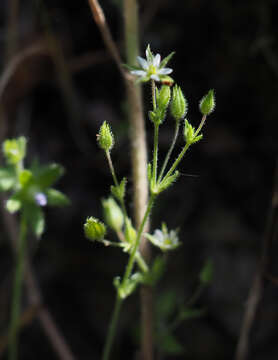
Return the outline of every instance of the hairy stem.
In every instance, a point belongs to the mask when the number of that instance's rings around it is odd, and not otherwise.
[[[184,147],[180,153],[178,157],[175,161],[172,166],[167,173],[164,178],[164,179],[171,175],[172,175],[172,174],[175,170],[187,151],[191,144],[189,143],[187,143]]]
[[[11,312],[10,328],[9,337],[9,360],[16,360],[18,352],[17,336],[17,332],[19,324],[20,307],[21,299],[22,288],[22,284],[24,269],[24,262],[26,246],[26,241],[27,227],[25,217],[23,213],[21,216],[20,225],[19,242],[18,244],[17,255],[15,273],[13,288],[13,294]]]

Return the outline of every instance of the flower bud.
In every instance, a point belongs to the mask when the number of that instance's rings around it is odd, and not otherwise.
[[[88,239],[93,241],[96,240],[102,240],[104,237],[106,233],[106,228],[104,224],[100,221],[97,219],[93,217],[88,217],[84,226],[84,231],[85,235]]]
[[[97,135],[97,139],[100,147],[105,151],[110,151],[112,148],[114,144],[114,138],[113,134],[109,125],[105,120],[100,128],[99,134]]]
[[[116,202],[112,197],[107,198],[109,199],[104,199],[103,198],[102,203],[104,214],[105,223],[110,227],[117,232],[121,231],[124,221],[124,216],[121,209]]]
[[[194,129],[190,123],[189,123],[187,119],[185,119],[184,126],[184,138],[187,144],[190,143],[192,143],[194,139]]]
[[[137,233],[132,224],[130,220],[131,219],[127,219],[125,231],[125,238],[127,242],[128,240],[131,244],[135,244],[137,235]]]
[[[158,108],[165,109],[167,109],[171,96],[171,91],[169,86],[165,85],[163,85],[158,93],[157,100],[157,104]]]
[[[15,165],[16,164],[23,160],[26,154],[26,138],[24,137],[20,137],[17,139],[9,139],[3,142],[3,152],[6,159],[8,163]]]
[[[201,113],[204,115],[208,115],[213,112],[213,111],[215,107],[215,101],[214,90],[212,89],[210,90],[209,90],[208,94],[204,96],[201,100],[199,105]]]
[[[173,89],[173,92],[171,106],[171,113],[175,120],[178,121],[184,117],[186,115],[187,111],[187,102],[180,87],[176,85],[175,85]]]

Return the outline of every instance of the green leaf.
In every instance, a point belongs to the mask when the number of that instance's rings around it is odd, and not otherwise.
[[[55,189],[51,189],[53,188],[46,190],[45,195],[46,193],[47,199],[47,201],[48,205],[52,206],[56,206],[61,207],[66,206],[70,204],[70,201],[68,197],[61,192]]]
[[[167,320],[174,312],[176,308],[177,303],[176,305],[177,296],[176,292],[171,290],[168,290],[160,295],[157,300],[156,309],[157,318]]]
[[[7,200],[6,204],[6,208],[9,212],[13,214],[14,213],[18,211],[21,207],[21,205],[22,205],[20,200],[19,199],[11,198]]]
[[[211,283],[213,276],[213,263],[209,258],[205,264],[201,271],[199,276],[200,280],[201,283],[205,285],[209,285]]]
[[[165,335],[158,338],[157,345],[161,353],[162,352],[171,355],[180,355],[184,352],[184,348],[183,347],[177,340],[173,334],[169,333],[165,334]]]
[[[32,172],[26,169],[25,169],[21,171],[19,177],[19,181],[22,187],[26,186],[31,180],[32,178]]]
[[[28,204],[25,208],[27,220],[29,225],[32,230],[32,231],[37,238],[40,238],[44,231],[45,227],[45,221],[44,214],[40,207],[37,206],[32,204]]]
[[[16,175],[15,171],[13,167],[7,167],[5,168],[0,168],[0,191],[6,191],[12,189],[16,182]]]
[[[53,164],[41,166],[42,167],[35,168],[33,172],[35,179],[36,184],[43,190],[47,188],[52,186],[64,173],[64,168],[60,165],[53,163]]]
[[[156,285],[161,278],[165,272],[166,267],[166,263],[164,257],[160,256],[157,256],[154,261],[152,266],[149,272],[145,275],[144,282],[144,283],[149,285],[152,286]]]

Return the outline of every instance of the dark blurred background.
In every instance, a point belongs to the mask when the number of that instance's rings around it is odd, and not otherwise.
[[[204,140],[193,146],[180,167],[182,174],[177,183],[161,196],[153,212],[153,229],[159,227],[163,219],[171,229],[179,227],[182,247],[169,255],[166,273],[156,288],[156,308],[160,309],[160,327],[175,317],[175,311],[196,291],[200,271],[208,258],[214,263],[214,280],[198,299],[194,307],[203,310],[203,316],[182,322],[173,333],[172,344],[159,352],[158,359],[216,360],[233,359],[248,296],[262,251],[262,244],[271,202],[277,152],[278,84],[277,1],[271,0],[223,0],[151,1],[141,0],[140,4],[141,48],[142,54],[147,44],[163,56],[176,51],[170,65],[174,70],[173,77],[184,91],[189,102],[188,118],[195,127],[199,122],[198,101],[212,87],[216,93],[216,111],[209,117],[203,132]],[[126,97],[124,85],[115,65],[105,48],[86,1],[5,0],[0,2],[1,121],[0,125],[1,139],[24,134],[28,139],[28,161],[36,156],[44,163],[54,161],[64,165],[67,173],[56,186],[70,197],[73,205],[64,209],[47,209],[47,230],[39,243],[30,236],[29,247],[33,267],[45,304],[65,337],[77,359],[99,359],[114,300],[113,278],[123,272],[127,257],[118,250],[91,243],[84,238],[82,226],[87,215],[102,217],[100,198],[108,196],[111,178],[103,153],[96,144],[96,134],[104,119],[111,124],[116,140],[112,154],[119,177],[128,176],[128,199],[132,199],[132,190]],[[278,316],[277,267],[277,245],[274,241],[268,249],[268,277],[264,278],[263,294],[251,333],[250,360],[273,360],[278,358],[277,325]],[[139,308],[137,296],[133,295],[126,302],[121,315],[113,359],[133,359],[138,345]],[[11,294],[13,259],[7,223],[1,214],[0,263],[0,334],[7,332]],[[20,359],[58,359],[35,316],[20,332]],[[114,37],[123,56],[123,21],[120,0],[101,1]],[[173,121],[167,120],[160,129],[160,159],[166,153],[173,133]],[[150,105],[150,89],[144,85],[146,113]],[[152,146],[152,125],[146,120],[148,143]],[[184,144],[180,136],[177,151]],[[29,302],[24,298],[24,310]],[[129,211],[134,210],[131,201]]]

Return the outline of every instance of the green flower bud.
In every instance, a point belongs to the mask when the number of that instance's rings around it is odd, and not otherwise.
[[[190,123],[189,123],[187,119],[185,119],[184,126],[184,138],[187,144],[189,143],[193,143],[194,137],[194,129]]]
[[[105,223],[110,227],[117,232],[121,231],[124,221],[124,216],[121,209],[116,202],[112,197],[107,198],[109,199],[103,199],[102,202],[102,207],[103,205]]]
[[[17,139],[9,139],[3,142],[3,152],[6,159],[8,163],[15,165],[16,164],[23,160],[26,154],[26,138],[24,137],[20,137]]]
[[[125,238],[127,242],[128,240],[131,244],[135,244],[136,239],[137,235],[137,233],[132,224],[130,220],[131,219],[127,219],[127,221],[125,231]]]
[[[158,93],[157,100],[157,104],[158,108],[165,109],[167,109],[171,96],[171,91],[169,86],[165,85],[163,85]]]
[[[173,89],[173,92],[171,106],[171,113],[175,120],[178,121],[180,120],[186,115],[187,111],[187,102],[180,87],[176,85],[175,85]]]
[[[97,135],[97,139],[100,147],[105,151],[110,151],[112,148],[114,144],[114,138],[113,134],[109,125],[105,120],[100,128],[99,134]]]
[[[208,115],[213,112],[213,111],[215,107],[215,101],[214,90],[212,89],[210,90],[209,90],[208,94],[204,96],[201,100],[199,105],[201,113],[204,115]]]
[[[93,240],[98,240],[98,241],[103,239],[106,233],[106,228],[104,224],[100,221],[97,219],[93,217],[88,217],[84,226],[84,232],[86,237],[90,240],[95,241]]]

